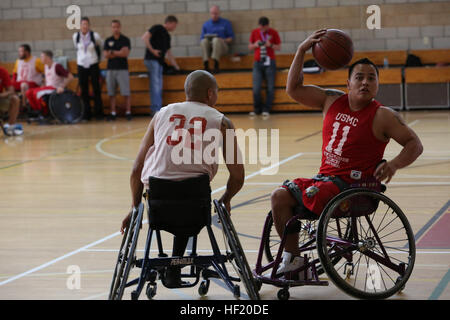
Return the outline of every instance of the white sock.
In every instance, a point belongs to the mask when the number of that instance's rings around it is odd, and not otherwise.
[[[111,115],[115,116],[116,114],[116,112],[111,112]]]

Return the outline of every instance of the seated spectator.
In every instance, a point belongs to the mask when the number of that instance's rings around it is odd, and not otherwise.
[[[209,72],[209,66],[208,59],[211,57],[214,61],[214,68],[213,72],[215,73],[219,72],[219,63],[221,56],[222,56],[228,53],[230,44],[233,41],[234,35],[231,23],[229,20],[220,17],[220,11],[219,6],[215,5],[210,8],[210,13],[211,19],[207,21],[203,24],[201,35],[201,44],[203,61],[205,70]]]
[[[32,109],[41,111],[44,116],[48,114],[48,107],[43,100],[44,95],[52,94],[56,90],[57,93],[62,93],[67,85],[74,79],[73,75],[69,72],[60,64],[53,62],[53,53],[50,51],[43,51],[41,54],[41,59],[45,66],[45,86],[43,87],[29,89],[26,93],[29,102]]]
[[[126,98],[126,116],[127,120],[131,120],[131,104],[130,87],[128,65],[128,61],[127,59],[131,49],[131,46],[129,38],[121,34],[121,24],[119,20],[112,20],[111,25],[113,35],[105,40],[104,45],[104,55],[107,60],[108,58],[107,67],[107,72],[106,79],[108,94],[110,102],[111,113],[107,120],[116,120],[116,86],[119,85],[121,95]]]
[[[26,91],[31,88],[39,87],[42,82],[42,76],[44,72],[44,68],[43,64],[40,59],[31,55],[31,47],[27,44],[22,44],[18,50],[19,55],[19,59],[16,60],[13,71],[13,79],[12,84],[16,92],[21,92],[22,96],[22,101],[21,99],[22,106],[26,106]]]
[[[23,130],[21,124],[16,124],[17,117],[19,113],[20,98],[16,94],[8,72],[4,67],[0,67],[0,113],[8,113],[8,121],[3,127],[4,134],[9,136],[16,135],[23,135]]]

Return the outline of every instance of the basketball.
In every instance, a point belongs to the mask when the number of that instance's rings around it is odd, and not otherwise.
[[[313,55],[317,63],[322,67],[329,70],[336,70],[348,64],[351,60],[353,56],[353,43],[350,37],[343,31],[336,29],[328,29],[325,34],[321,37],[321,41],[315,44],[312,49]]]

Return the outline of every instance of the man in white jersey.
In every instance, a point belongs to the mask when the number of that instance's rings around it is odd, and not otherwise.
[[[210,159],[203,159],[199,161],[190,156],[190,161],[180,163],[173,157],[177,148],[193,149],[192,155],[199,147],[202,151],[212,142],[208,140],[195,141],[195,137],[186,143],[180,133],[185,132],[185,139],[191,132],[193,137],[199,130],[203,133],[209,130],[219,132],[223,141],[222,150],[229,174],[226,190],[220,199],[230,213],[230,200],[241,188],[244,182],[244,166],[238,159],[240,153],[234,133],[234,125],[228,118],[214,108],[218,97],[218,88],[215,78],[208,71],[198,70],[188,74],[185,83],[186,102],[171,104],[161,109],[153,118],[141,143],[137,157],[134,163],[130,179],[132,198],[132,208],[136,208],[141,201],[144,186],[148,189],[149,177],[178,181],[207,174],[211,182],[217,172],[218,161],[207,161]],[[173,255],[183,255],[188,240],[180,238],[177,244],[177,237],[175,237]],[[131,216],[130,212],[122,222],[121,233],[128,226]],[[233,154],[227,157],[227,150]]]

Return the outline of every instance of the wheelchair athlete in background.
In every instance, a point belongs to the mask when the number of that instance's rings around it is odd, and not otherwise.
[[[74,79],[73,75],[60,64],[53,61],[53,55],[52,51],[46,50],[41,53],[41,60],[45,67],[45,86],[41,87],[28,89],[26,93],[27,98],[30,104],[31,109],[41,111],[43,116],[49,115],[49,109],[47,104],[44,100],[44,96],[49,95],[55,92],[59,94],[63,93],[68,84]]]
[[[296,208],[300,207],[305,214],[320,215],[326,205],[331,199],[349,186],[375,178],[379,181],[389,182],[397,170],[406,167],[415,161],[422,152],[423,148],[419,139],[412,129],[405,124],[399,114],[375,100],[379,88],[378,68],[369,59],[362,59],[355,62],[349,69],[347,86],[348,94],[337,90],[325,89],[312,85],[303,85],[303,67],[305,53],[318,41],[325,31],[320,29],[307,38],[299,47],[289,70],[286,91],[293,99],[304,105],[321,109],[324,117],[323,128],[322,163],[318,175],[312,179],[299,178],[286,182],[272,193],[271,200],[273,219],[278,235],[282,237],[287,222],[292,218]],[[277,274],[285,273],[299,268],[304,263],[298,248],[299,238],[298,232],[287,235],[282,261],[278,267]],[[400,153],[391,161],[382,161],[385,148],[391,138],[404,147]]]

